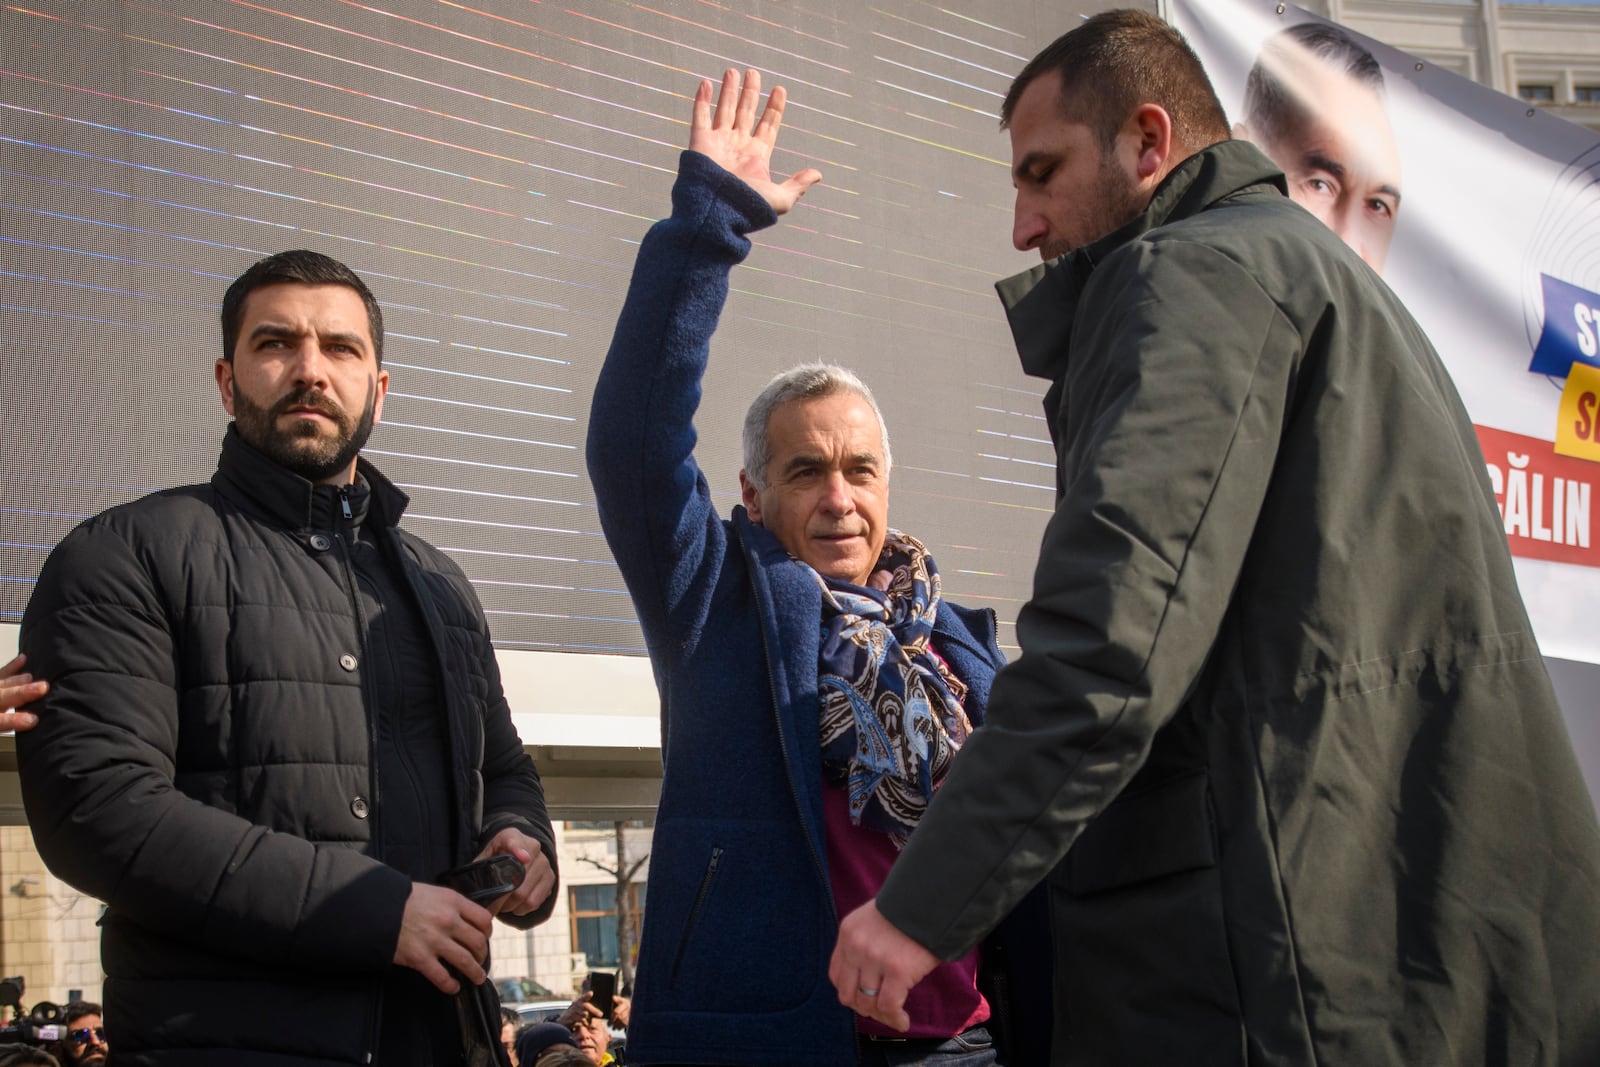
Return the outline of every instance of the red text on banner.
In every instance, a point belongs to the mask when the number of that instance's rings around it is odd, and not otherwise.
[[[1476,425],[1512,555],[1600,568],[1600,549],[1593,536],[1593,485],[1600,480],[1600,464],[1558,455],[1549,441]]]

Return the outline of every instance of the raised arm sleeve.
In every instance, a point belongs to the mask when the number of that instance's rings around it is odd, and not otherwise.
[[[693,456],[697,438],[693,423],[714,332],[728,295],[730,271],[750,252],[748,233],[776,222],[775,213],[753,189],[702,154],[685,151],[673,191],[671,216],[653,225],[641,245],[626,300],[595,390],[587,439],[587,461],[605,534],[632,596],[649,646],[682,641],[703,618],[727,542],[707,484]]]

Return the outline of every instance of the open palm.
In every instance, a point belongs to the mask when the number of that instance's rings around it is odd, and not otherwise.
[[[778,183],[772,180],[770,163],[787,96],[782,86],[773,88],[758,120],[755,112],[760,101],[760,75],[752,69],[745,72],[742,78],[737,70],[729,69],[724,75],[714,112],[711,103],[713,84],[708,80],[702,81],[696,93],[692,116],[689,149],[702,153],[756,190],[778,214],[785,214],[822,175],[815,169],[809,167]]]

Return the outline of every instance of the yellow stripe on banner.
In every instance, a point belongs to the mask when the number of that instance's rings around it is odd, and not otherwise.
[[[1600,463],[1600,368],[1575,361],[1571,367],[1559,405],[1557,432],[1554,449],[1557,453]]]

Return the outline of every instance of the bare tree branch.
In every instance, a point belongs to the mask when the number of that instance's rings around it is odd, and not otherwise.
[[[636,940],[637,921],[633,906],[633,895],[630,890],[639,871],[649,860],[649,852],[631,860],[627,856],[625,832],[626,823],[617,820],[614,825],[617,862],[613,864],[587,855],[579,855],[577,859],[612,877],[616,884],[614,905],[616,910],[619,965],[622,986],[631,987],[633,976],[631,953]]]

